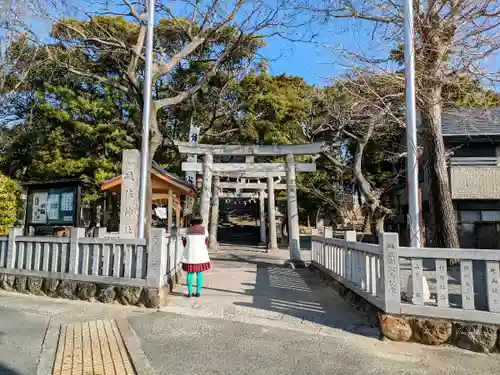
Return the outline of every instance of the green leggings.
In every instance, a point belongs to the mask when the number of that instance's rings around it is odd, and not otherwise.
[[[188,272],[187,277],[187,283],[188,293],[191,294],[193,293],[193,286],[194,272]],[[198,272],[196,273],[197,277],[197,285],[196,292],[198,295],[201,291],[203,282],[203,272]]]

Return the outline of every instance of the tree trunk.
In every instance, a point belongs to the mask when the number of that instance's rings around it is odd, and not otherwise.
[[[376,212],[374,215],[375,233],[376,237],[377,236],[382,233],[384,233],[385,229],[384,227],[386,215],[384,213],[380,212]]]
[[[372,212],[368,209],[366,209],[363,225],[363,233],[371,233],[372,231]]]
[[[441,87],[436,87],[426,92],[426,104],[421,107],[422,117],[422,128],[424,132],[424,139],[425,145],[424,150],[430,193],[430,204],[432,221],[431,225],[435,230],[436,240],[438,247],[455,248],[460,247],[456,223],[455,213],[451,193],[447,166],[446,153],[442,134],[441,123],[442,108],[441,99]]]
[[[318,228],[318,224],[321,212],[321,206],[317,209],[315,217],[315,228]]]

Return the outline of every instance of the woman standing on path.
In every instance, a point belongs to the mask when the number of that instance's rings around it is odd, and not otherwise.
[[[189,298],[193,296],[200,297],[200,294],[203,282],[203,273],[211,268],[210,258],[209,258],[207,245],[208,239],[208,232],[203,225],[203,220],[201,216],[197,215],[191,219],[191,227],[188,228],[186,237],[183,238],[183,243],[185,248],[182,259],[182,267],[183,271],[187,272],[187,284],[188,292],[187,297]],[[195,272],[197,276],[197,283],[196,294],[193,294],[193,281]]]

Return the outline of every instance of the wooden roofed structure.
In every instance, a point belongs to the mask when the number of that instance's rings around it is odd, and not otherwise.
[[[172,226],[173,212],[175,209],[176,215],[176,223],[178,227],[180,222],[181,200],[182,195],[195,199],[197,195],[196,187],[183,179],[175,176],[159,166],[157,163],[153,162],[151,173],[152,193],[153,195],[151,204],[162,205],[167,205],[168,209],[167,216],[168,224],[168,231]],[[110,193],[121,194],[123,179],[122,175],[117,176],[104,182],[101,186],[101,191]]]
[[[179,197],[183,195],[195,198],[197,194],[195,186],[182,179],[171,174],[167,171],[160,167],[157,163],[153,163],[151,174],[153,198],[152,197],[153,203],[158,202],[167,202],[169,193],[171,189],[175,197]],[[122,175],[117,176],[104,182],[101,186],[101,191],[107,191],[119,194],[121,191]]]

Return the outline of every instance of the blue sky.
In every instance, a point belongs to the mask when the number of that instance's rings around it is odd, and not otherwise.
[[[386,44],[388,42],[372,40],[371,26],[355,20],[341,20],[333,24],[313,24],[308,26],[309,33],[313,33],[317,36],[313,42],[296,42],[277,37],[267,38],[267,45],[261,52],[263,56],[269,60],[269,69],[271,74],[275,75],[284,74],[302,76],[308,83],[323,86],[327,84],[331,78],[344,73],[348,68],[343,65],[337,52],[341,46],[349,49],[386,57],[391,46]],[[67,17],[75,17],[79,7],[89,10],[89,0],[69,0],[70,2],[74,1],[74,6],[61,12]],[[49,22],[36,19],[30,21],[40,38],[49,33]],[[491,70],[498,70],[499,63],[493,59],[488,65]],[[296,37],[302,30],[291,30],[290,33]],[[109,0],[111,4],[114,0]],[[175,0],[170,1],[174,4]]]
[[[268,59],[270,73],[274,75],[284,74],[302,76],[308,83],[323,86],[328,83],[331,77],[341,74],[346,70],[334,60],[336,55],[332,52],[333,48],[339,45],[346,45],[351,48],[357,45],[365,45],[370,37],[369,31],[363,31],[362,25],[347,20],[333,26],[314,24],[308,26],[309,33],[316,33],[314,41],[297,42],[276,36],[267,39],[267,45],[261,52],[262,56]],[[38,38],[43,39],[49,35],[50,23],[48,19],[34,18],[29,22],[36,33]],[[89,11],[89,4],[84,0],[73,0],[77,3],[70,8],[58,13],[66,17],[75,17],[78,13],[78,6]],[[296,39],[301,31],[290,32]]]

